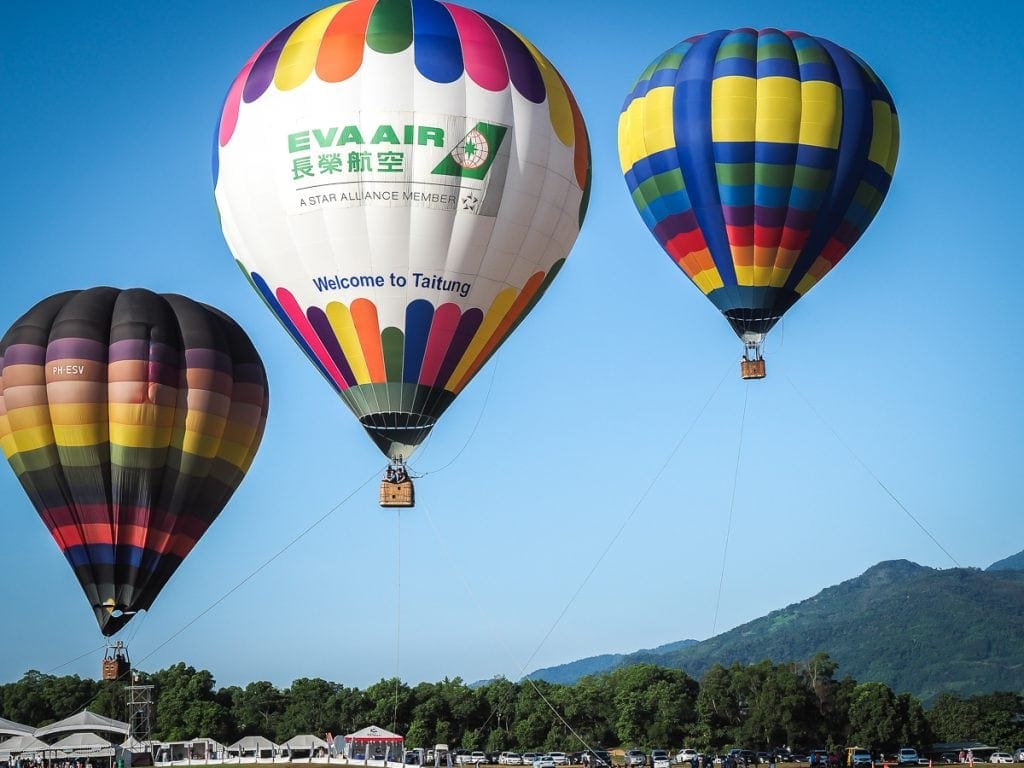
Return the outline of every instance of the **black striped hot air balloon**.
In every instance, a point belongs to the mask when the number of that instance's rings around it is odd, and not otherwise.
[[[56,294],[40,302],[14,323],[0,341],[0,446],[37,511],[76,574],[104,635],[114,635],[137,611],[149,609],[157,595],[231,497],[252,462],[264,430],[268,401],[267,379],[261,359],[244,331],[226,314],[182,296],[102,287]]]

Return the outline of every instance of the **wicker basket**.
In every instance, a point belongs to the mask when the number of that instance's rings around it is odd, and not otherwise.
[[[765,362],[763,358],[754,360],[741,359],[741,377],[744,379],[760,379],[765,378],[766,374]]]
[[[381,481],[380,490],[380,506],[385,507],[414,507],[414,488],[411,479],[407,479],[399,481],[390,481],[386,479]]]

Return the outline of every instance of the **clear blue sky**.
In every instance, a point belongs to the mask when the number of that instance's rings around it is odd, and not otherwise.
[[[469,4],[525,34],[554,62],[573,90],[587,121],[593,148],[593,192],[588,218],[566,267],[536,310],[450,409],[415,462],[419,506],[398,518],[376,505],[376,480],[384,461],[352,417],[246,284],[220,235],[209,168],[212,134],[226,89],[251,52],[278,29],[321,5],[291,0],[249,3],[4,4],[0,123],[2,328],[54,291],[105,284],[183,293],[226,310],[245,327],[262,353],[271,381],[271,410],[263,446],[244,484],[147,614],[124,630],[134,659],[151,671],[182,660],[212,672],[220,685],[319,677],[361,687],[396,673],[409,682],[459,676],[468,681],[688,638],[701,639],[808,597],[883,560],[901,558],[939,567],[982,567],[1024,548],[1019,488],[1022,362],[1015,338],[1024,268],[1020,252],[1024,51],[1019,42],[1024,6],[1012,3],[825,3],[807,0],[619,3],[482,0]],[[740,26],[793,28],[831,39],[862,56],[887,83],[901,116],[902,146],[892,189],[878,217],[847,258],[792,311],[767,340],[768,379],[747,385],[738,378],[739,344],[723,318],[667,259],[638,217],[619,172],[615,137],[619,108],[636,75],[661,51],[691,34]],[[0,682],[13,680],[29,669],[96,676],[102,640],[74,577],[10,471],[0,468],[0,599],[6,619],[0,637]],[[226,594],[347,497],[348,501],[230,595]],[[942,547],[909,518],[860,462],[894,494]],[[168,639],[223,596],[220,603],[168,643]]]

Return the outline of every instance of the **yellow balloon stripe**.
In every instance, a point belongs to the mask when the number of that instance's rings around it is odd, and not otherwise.
[[[892,145],[895,140],[898,144],[898,136],[893,129],[895,117],[889,105],[883,101],[875,100],[872,104],[872,114],[874,127],[867,159],[878,164],[891,175],[896,154]]]
[[[277,88],[284,91],[296,88],[308,79],[313,72],[320,47],[325,31],[342,5],[338,4],[323,9],[312,14],[297,27],[284,45],[275,70],[274,83]]]
[[[756,81],[756,140],[763,142],[794,143],[798,141],[803,127],[802,122],[807,116],[802,114],[804,106],[802,100],[800,81],[792,78],[775,76],[762,78]]]
[[[464,377],[515,302],[517,294],[516,288],[506,288],[497,295],[455,370],[444,385],[448,389],[456,393],[460,392],[460,386],[465,384]]]
[[[842,91],[837,85],[823,81],[806,81],[801,86],[802,115],[800,119],[799,143],[806,145],[832,149],[838,149],[842,122]]]
[[[618,128],[618,140],[621,171],[626,174],[639,160],[675,146],[672,112],[673,87],[661,87],[650,90],[644,97],[634,99],[620,116]]]
[[[756,134],[757,91],[758,81],[754,78],[739,76],[725,76],[713,79],[711,94],[711,119],[712,141],[717,142],[754,142]]]
[[[547,95],[551,123],[556,135],[565,146],[573,146],[575,138],[574,126],[571,105],[565,88],[560,77],[551,64],[529,40],[513,30],[516,35],[533,55],[541,74]]]
[[[329,302],[326,307],[326,315],[343,351],[345,358],[352,370],[358,385],[369,384],[371,380],[369,370],[349,308],[340,302]]]
[[[60,447],[84,447],[95,446],[108,441],[109,426],[106,422],[66,425],[53,424],[52,431],[56,444]]]

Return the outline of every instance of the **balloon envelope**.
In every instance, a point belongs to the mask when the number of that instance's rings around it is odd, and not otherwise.
[[[784,313],[847,253],[875,216],[890,186],[900,137],[894,104],[884,85],[863,61],[830,41],[795,31],[738,29],[695,36],[664,52],[639,76],[620,113],[618,143],[622,170],[637,210],[665,251],[725,316],[741,339],[758,342]]]
[[[354,0],[317,11],[280,31],[252,56],[230,88],[218,127],[214,161],[215,194],[227,243],[249,281],[387,456],[408,458],[457,395],[547,290],[577,237],[585,211],[590,181],[589,146],[582,117],[562,77],[527,40],[493,19],[460,6],[428,0]]]
[[[116,633],[136,611],[148,609],[158,593],[225,505],[251,464],[263,434],[268,404],[268,384],[260,357],[241,328],[222,312],[178,295],[159,295],[140,289],[95,288],[57,294],[40,302],[12,325],[0,342],[0,446],[31,501],[73,569],[105,635]]]

